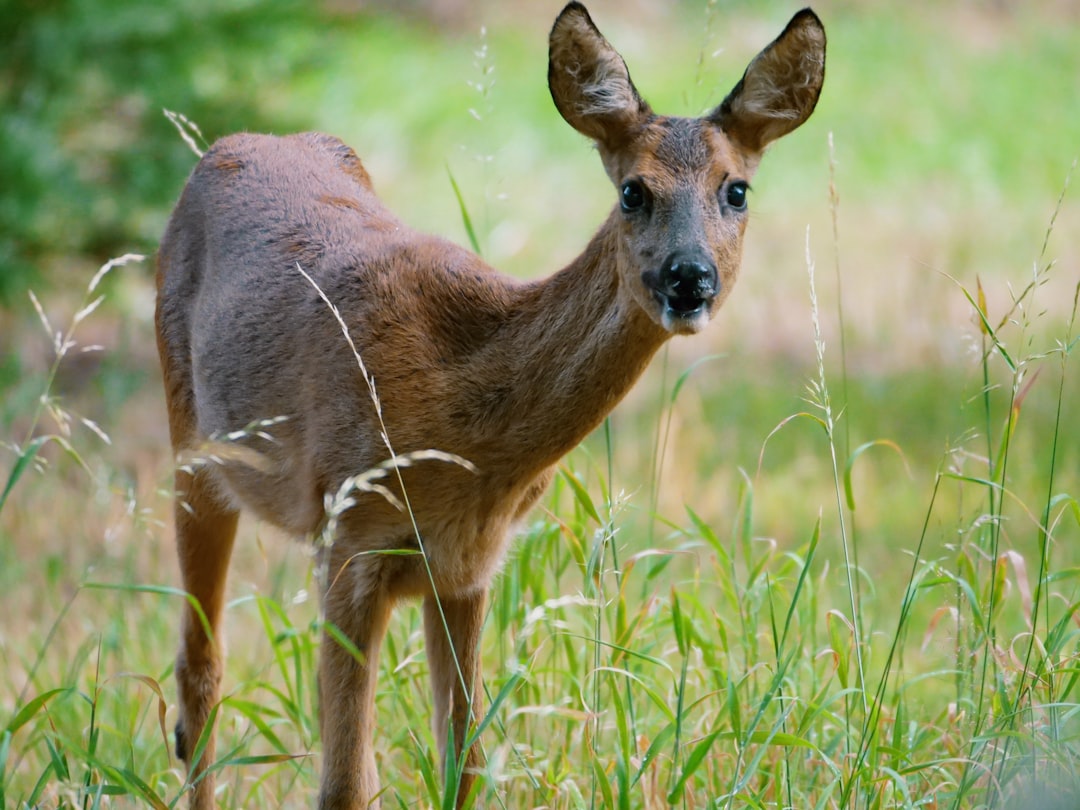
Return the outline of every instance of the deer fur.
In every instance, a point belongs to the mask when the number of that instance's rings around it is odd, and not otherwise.
[[[558,16],[550,36],[549,84],[555,105],[572,127],[594,140],[620,200],[579,257],[550,277],[524,283],[499,274],[466,249],[411,229],[382,206],[357,155],[335,137],[310,133],[280,137],[240,133],[217,141],[195,168],[169,222],[158,256],[156,320],[173,449],[184,458],[227,436],[244,453],[215,453],[211,462],[179,466],[176,476],[176,535],[183,586],[200,607],[186,606],[176,667],[179,696],[177,751],[188,764],[193,809],[213,807],[214,736],[194,763],[194,747],[220,698],[223,659],[221,621],[227,569],[241,506],[296,535],[315,535],[326,526],[326,498],[354,476],[396,455],[436,449],[470,462],[419,461],[383,481],[408,510],[377,493],[357,493],[355,505],[335,517],[332,540],[319,551],[326,574],[324,616],[361,651],[358,657],[324,634],[319,675],[323,759],[320,808],[377,808],[380,794],[373,747],[378,653],[393,605],[403,598],[422,598],[437,739],[464,763],[455,801],[468,802],[481,760],[477,746],[462,750],[480,711],[479,643],[489,589],[514,529],[545,491],[558,460],[594,429],[628,391],[660,346],[674,334],[698,333],[715,314],[736,281],[746,220],[745,191],[766,146],[808,119],[823,82],[825,35],[819,19],[806,9],[750,65],[741,81],[720,106],[702,118],[661,117],[640,97],[620,56],[600,34],[583,6],[573,2]],[[342,325],[371,377],[381,406],[381,418]]]

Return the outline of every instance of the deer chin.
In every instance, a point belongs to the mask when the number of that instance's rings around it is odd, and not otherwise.
[[[665,330],[674,334],[695,334],[701,332],[707,325],[711,319],[713,298],[694,299],[676,298],[657,293],[656,297],[660,305],[660,324]]]

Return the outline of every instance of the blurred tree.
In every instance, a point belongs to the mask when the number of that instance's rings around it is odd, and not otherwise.
[[[0,0],[0,141],[0,308],[25,303],[24,288],[47,281],[42,269],[58,257],[81,253],[96,261],[135,248],[152,250],[168,210],[194,160],[160,111],[165,107],[183,112],[209,133],[292,126],[272,105],[275,83],[304,64],[301,52],[318,53],[312,45],[329,21],[315,6],[294,0],[255,4],[246,0],[195,0],[181,4],[141,0]]]

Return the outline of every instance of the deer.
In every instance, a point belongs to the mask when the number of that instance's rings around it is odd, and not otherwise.
[[[411,229],[382,205],[356,152],[335,137],[318,133],[226,136],[211,146],[195,166],[169,220],[157,257],[155,320],[172,448],[179,460],[232,436],[237,451],[175,468],[175,536],[185,601],[175,672],[178,693],[177,754],[187,765],[191,808],[205,810],[214,806],[214,719],[220,700],[224,661],[222,619],[228,567],[241,508],[297,537],[317,537],[328,527],[327,499],[365,470],[393,468],[383,487],[362,490],[334,516],[331,537],[317,549],[324,626],[318,674],[322,760],[318,806],[324,810],[380,807],[381,790],[375,762],[375,695],[380,648],[395,603],[421,599],[437,745],[462,766],[454,800],[459,808],[475,800],[484,756],[469,734],[481,716],[480,642],[489,590],[515,530],[550,484],[559,461],[607,417],[669,337],[700,333],[727,298],[738,275],[748,214],[748,185],[768,145],[806,122],[817,104],[824,78],[826,33],[815,12],[805,8],[756,56],[721,104],[701,117],[658,116],[638,93],[623,59],[598,30],[584,6],[572,1],[558,16],[550,33],[548,83],[555,107],[568,124],[593,142],[616,192],[615,204],[580,256],[547,278],[523,281],[501,274],[462,246]]]

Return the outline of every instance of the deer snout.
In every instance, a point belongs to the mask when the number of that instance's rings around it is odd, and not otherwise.
[[[684,255],[674,254],[667,259],[660,271],[659,278],[660,284],[659,291],[667,297],[667,303],[675,310],[691,310],[709,302],[715,297],[719,289],[719,276],[715,266],[710,260]]]
[[[690,253],[676,252],[668,257],[658,271],[646,271],[641,278],[661,308],[661,323],[668,330],[674,332],[698,332],[709,319],[713,301],[720,291],[719,274],[714,263],[704,256]]]

